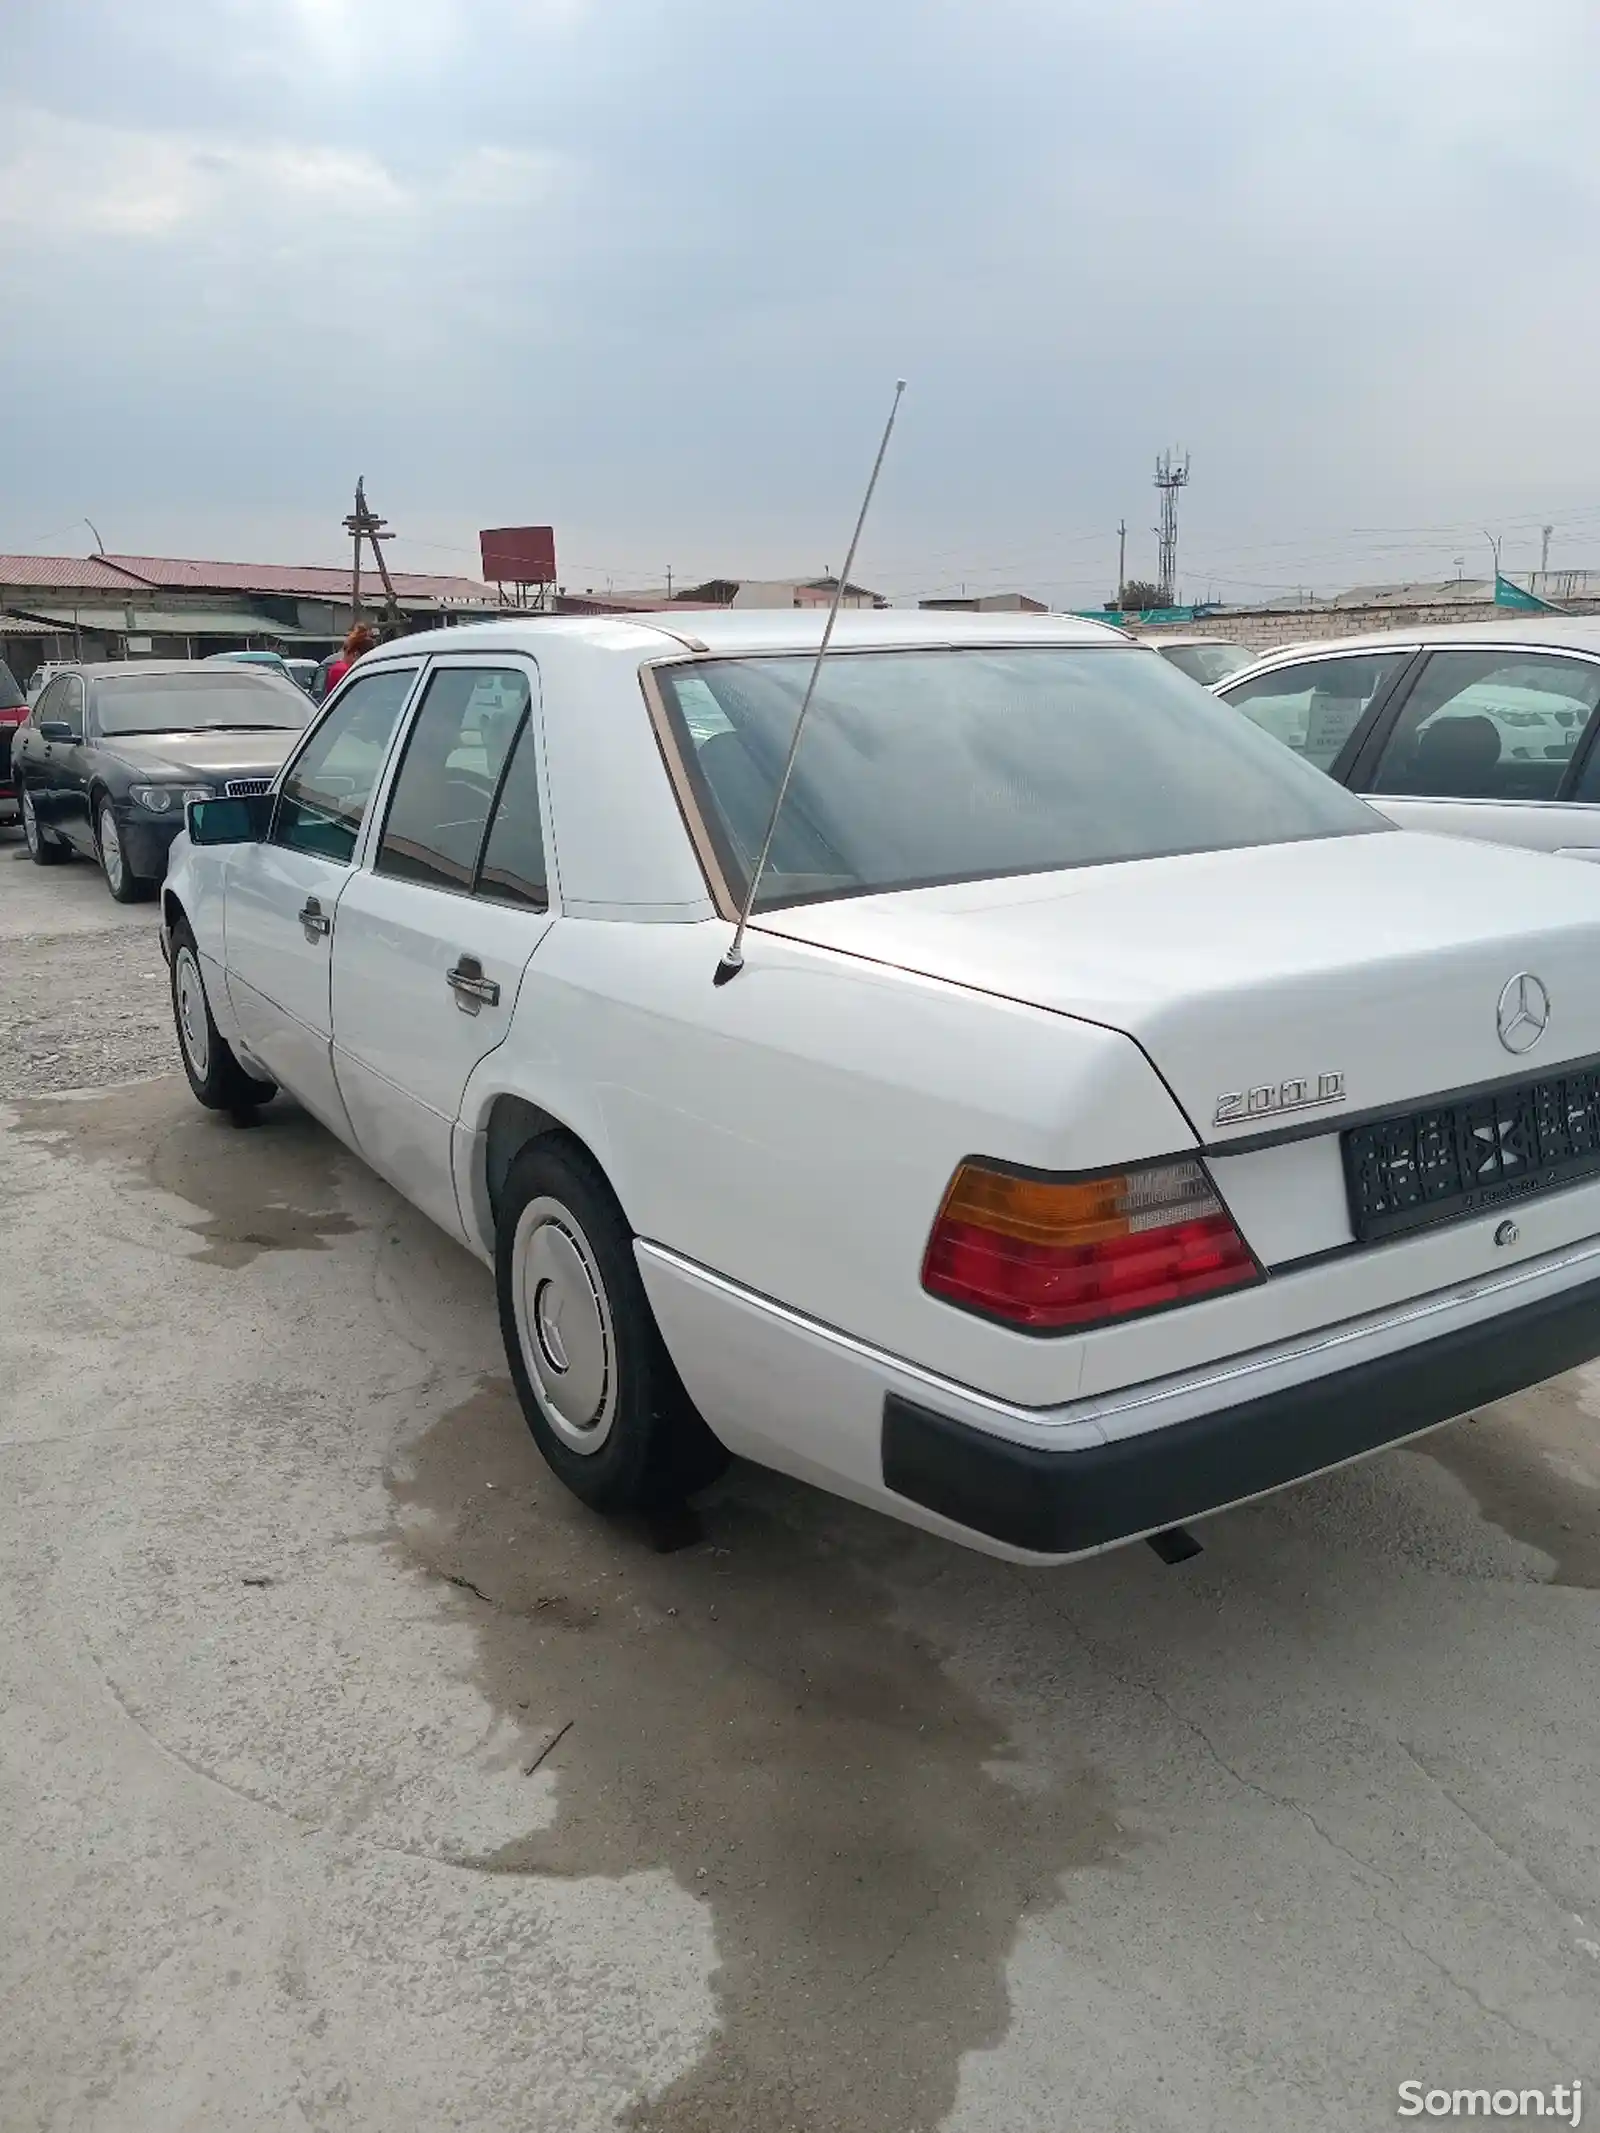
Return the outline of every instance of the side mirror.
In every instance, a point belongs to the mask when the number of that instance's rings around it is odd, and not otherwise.
[[[271,793],[239,798],[220,798],[189,802],[186,809],[186,828],[191,843],[198,846],[226,845],[262,841],[270,823]]]
[[[80,737],[68,721],[53,719],[39,722],[37,730],[42,740],[52,743],[76,743]]]

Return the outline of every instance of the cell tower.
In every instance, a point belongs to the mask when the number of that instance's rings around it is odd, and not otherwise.
[[[1162,607],[1174,605],[1177,580],[1178,519],[1178,492],[1188,484],[1190,471],[1189,455],[1185,453],[1180,464],[1174,464],[1173,454],[1169,449],[1157,460],[1154,478],[1159,500],[1158,550],[1158,585]]]

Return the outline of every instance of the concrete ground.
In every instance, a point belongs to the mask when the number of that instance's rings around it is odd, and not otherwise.
[[[1207,1524],[1201,1558],[1167,1570],[1143,1547],[1049,1575],[999,1566],[748,1469],[722,1484],[689,1546],[598,1522],[564,1496],[539,1464],[503,1377],[489,1277],[287,1103],[245,1132],[196,1109],[175,1066],[151,911],[115,907],[88,866],[37,871],[0,831],[0,2121],[10,2133],[272,2133],[297,2125],[388,2133],[579,2133],[620,2124],[654,2133],[1036,2133],[1387,2126],[1402,2082],[1525,2088],[1600,2074],[1600,1376],[1580,1374],[1400,1452]]]

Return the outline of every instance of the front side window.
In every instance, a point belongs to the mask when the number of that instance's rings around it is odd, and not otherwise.
[[[47,682],[36,703],[32,715],[32,723],[35,727],[61,717],[65,690],[65,680],[60,676]]]
[[[84,717],[85,694],[82,681],[75,677],[69,677],[64,680],[60,707],[53,715],[70,725],[74,733],[81,738],[85,732]]]
[[[284,781],[275,814],[271,842],[347,864],[351,861],[364,816],[415,674],[414,667],[386,669],[357,678],[343,691],[307,742]]]
[[[526,677],[518,670],[443,669],[434,674],[407,738],[375,861],[376,873],[462,892],[471,890],[484,833],[512,743],[525,718],[531,697]]]
[[[1113,646],[844,653],[828,661],[819,681],[755,906],[1315,838],[1380,832],[1386,823],[1145,650]],[[671,727],[731,889],[742,899],[764,834],[813,660],[794,656],[707,661],[655,670]]]
[[[1399,652],[1318,659],[1286,665],[1219,692],[1223,701],[1245,714],[1250,721],[1325,772],[1330,770],[1378,691],[1387,686],[1409,653]]]
[[[294,729],[305,725],[310,709],[302,695],[276,673],[246,666],[203,666],[187,673],[164,672],[99,679],[94,684],[96,715],[105,736],[215,730]]]
[[[1433,654],[1403,708],[1379,761],[1371,789],[1379,794],[1531,801],[1553,799],[1600,697],[1600,664],[1529,652],[1449,651]]]

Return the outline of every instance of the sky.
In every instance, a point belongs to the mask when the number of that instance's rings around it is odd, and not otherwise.
[[[396,529],[397,566],[474,573],[480,526],[553,522],[568,589],[817,572],[840,562],[896,376],[909,388],[855,576],[894,597],[1015,589],[1067,606],[1110,598],[1124,517],[1130,575],[1154,575],[1152,463],[1165,446],[1189,452],[1178,571],[1187,596],[1259,600],[1398,577],[1467,574],[1535,567],[1547,523],[1552,567],[1600,564],[1600,278],[1592,269],[1600,197],[1600,8],[1569,0],[809,0],[235,0],[0,0],[0,550],[77,554],[108,550],[292,562],[339,561],[356,474]]]

